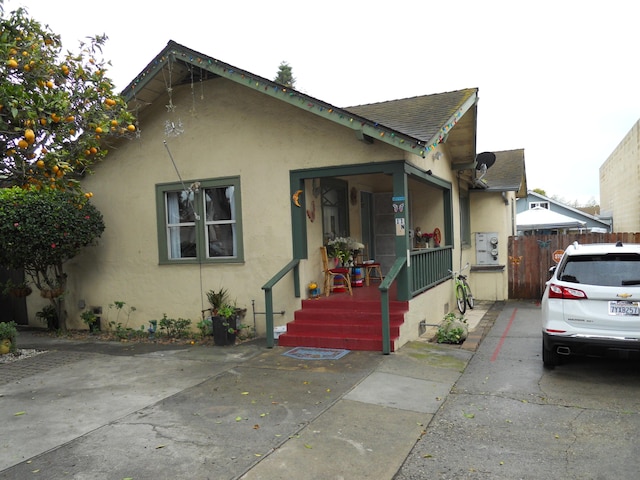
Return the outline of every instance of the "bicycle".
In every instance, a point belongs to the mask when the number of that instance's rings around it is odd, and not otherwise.
[[[474,298],[467,280],[467,276],[460,273],[470,266],[468,262],[458,273],[451,270],[447,271],[452,274],[454,281],[454,285],[457,307],[461,314],[465,314],[467,305],[472,309],[474,308]]]

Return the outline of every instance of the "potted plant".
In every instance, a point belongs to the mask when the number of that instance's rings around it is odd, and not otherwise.
[[[58,330],[59,326],[58,316],[56,308],[52,305],[47,305],[42,308],[42,310],[36,313],[36,317],[37,317],[47,325],[47,329],[51,331]]]
[[[16,284],[10,279],[5,283],[5,287],[3,290],[3,294],[8,295],[15,297],[25,297],[31,294],[32,290],[27,281]]]
[[[214,344],[220,346],[231,345],[235,344],[237,329],[237,308],[230,304],[223,304],[217,308],[216,314],[212,315],[212,323],[214,340]]]
[[[219,309],[225,305],[229,304],[229,295],[227,289],[221,287],[219,291],[211,290],[206,294],[209,302],[211,306],[211,310],[212,316],[218,315]]]
[[[11,352],[15,352],[17,348],[16,338],[17,336],[17,332],[16,323],[12,321],[8,322],[0,322],[0,355],[6,354]]]
[[[82,312],[81,317],[83,321],[88,327],[90,332],[93,333],[100,331],[100,324],[98,316],[91,310],[86,310]]]

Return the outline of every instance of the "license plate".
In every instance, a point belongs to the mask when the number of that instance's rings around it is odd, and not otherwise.
[[[632,316],[640,316],[640,307],[639,302],[619,301],[609,301],[609,315]]]

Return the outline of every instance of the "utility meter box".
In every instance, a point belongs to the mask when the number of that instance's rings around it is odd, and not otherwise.
[[[478,265],[499,265],[498,244],[498,236],[497,232],[484,232],[482,233],[476,233],[476,261]]]

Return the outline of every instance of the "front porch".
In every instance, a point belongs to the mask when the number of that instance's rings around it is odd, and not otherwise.
[[[448,247],[434,249],[416,250],[410,253],[408,265],[403,259],[399,259],[383,280],[373,279],[369,286],[357,286],[352,288],[353,296],[346,292],[332,293],[328,296],[322,295],[318,298],[301,300],[301,309],[294,312],[294,320],[287,324],[287,331],[279,337],[278,344],[282,346],[298,346],[391,352],[396,350],[401,336],[401,330],[411,309],[412,301],[450,278],[452,248]],[[424,302],[417,301],[416,307],[419,311]],[[410,285],[409,291],[404,290],[405,285]],[[399,277],[404,277],[404,281],[396,281]]]

